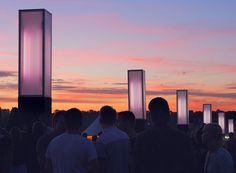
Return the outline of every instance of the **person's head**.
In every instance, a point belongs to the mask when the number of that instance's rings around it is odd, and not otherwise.
[[[229,134],[229,138],[232,139],[234,138],[234,133],[230,132]]]
[[[69,131],[75,131],[79,130],[83,120],[83,118],[82,114],[80,110],[76,108],[72,108],[68,110],[67,111],[64,117],[65,118],[66,130]]]
[[[39,121],[35,121],[32,126],[32,135],[36,137],[38,137],[44,134],[45,128],[44,124],[43,123]]]
[[[150,112],[151,117],[154,124],[154,125],[158,126],[162,126],[167,124],[169,120],[170,114],[169,106],[167,101],[164,98],[158,97],[155,98],[150,101],[150,102],[148,107]]]
[[[221,146],[222,144],[222,136],[223,136],[221,127],[218,124],[214,123],[209,123],[204,126],[202,136],[202,140],[203,144],[205,144],[209,150],[214,149]]]
[[[103,106],[100,110],[100,123],[103,128],[107,126],[111,126],[114,125],[114,124],[116,120],[116,110],[114,109],[110,106]]]
[[[118,115],[118,122],[117,124],[118,128],[122,130],[122,131],[126,131],[130,129],[134,129],[135,127],[135,115],[130,111],[121,111],[123,112],[119,112]]]
[[[12,129],[11,127],[10,133],[12,140],[15,142],[20,139],[20,129],[17,127],[13,127]]]
[[[65,121],[64,116],[66,115],[66,111],[57,111],[53,117],[54,130],[55,129],[57,131],[64,131],[65,129]]]

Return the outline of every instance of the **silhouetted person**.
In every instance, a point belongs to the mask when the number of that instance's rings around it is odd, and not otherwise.
[[[37,157],[36,146],[39,138],[44,135],[45,129],[43,122],[37,121],[33,123],[32,128],[32,134],[30,136],[28,150],[28,167],[28,172],[33,173],[39,173],[40,171],[39,163],[38,162]]]
[[[100,110],[100,123],[102,127],[103,131],[103,132],[99,137],[97,140],[96,145],[100,168],[100,172],[105,173],[128,173],[129,171],[128,165],[129,157],[129,139],[128,135],[124,132],[115,127],[116,115],[116,110],[109,106],[103,106]]]
[[[197,131],[194,137],[193,145],[194,159],[194,169],[195,173],[203,173],[204,171],[205,158],[207,153],[207,149],[205,145],[204,145],[202,141],[202,137],[203,129],[204,125],[202,125]]]
[[[12,161],[12,156],[13,150],[11,137],[10,136],[5,129],[0,128],[0,173],[9,173],[10,171],[10,169]]]
[[[191,173],[192,159],[191,151],[190,140],[186,135],[179,131],[173,129],[167,125],[169,120],[170,114],[169,107],[167,101],[160,97],[158,97],[151,100],[149,104],[149,108],[151,116],[154,126],[151,128],[143,132],[137,137],[134,151],[135,171],[137,173]]]
[[[223,135],[222,136],[222,131],[221,127],[217,124],[211,123],[212,124],[207,124],[203,129],[202,139],[204,144],[207,146],[208,150],[208,152],[205,160],[204,173],[233,173],[234,170],[233,165],[233,161],[231,156],[227,150],[222,147],[222,143],[223,143],[222,139]]]
[[[227,142],[225,143],[225,147],[230,154],[231,154],[234,164],[234,170],[236,173],[236,168],[235,170],[236,166],[236,139],[234,135],[234,133],[229,133],[229,138]]]
[[[21,135],[20,129],[17,127],[13,127],[10,131],[11,139],[12,137],[13,147],[13,161],[11,167],[11,173],[25,173],[27,172],[26,163],[26,156],[25,158],[26,148],[25,143]]]
[[[40,172],[42,173],[46,172],[44,171],[45,167],[45,156],[48,146],[52,139],[59,135],[60,135],[65,132],[65,124],[64,117],[66,113],[66,111],[60,111],[56,112],[53,118],[54,122],[54,130],[50,133],[48,133],[42,136],[38,141],[36,150],[37,152],[37,156],[40,167]]]
[[[135,147],[134,146],[135,141],[136,137],[135,126],[135,115],[130,111],[123,111],[118,113],[118,120],[117,125],[119,129],[125,132],[129,136],[131,148]]]
[[[98,169],[97,164],[97,156],[95,148],[93,143],[80,135],[79,131],[82,123],[82,115],[81,111],[75,108],[72,108],[67,111],[65,116],[66,132],[54,138],[49,144],[46,154],[46,171],[49,173],[81,173],[94,172]]]

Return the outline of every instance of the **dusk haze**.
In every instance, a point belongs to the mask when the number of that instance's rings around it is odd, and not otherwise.
[[[21,9],[46,9],[52,13],[52,110],[76,107],[83,111],[94,110],[98,111],[103,105],[110,105],[118,111],[128,110],[128,81],[127,70],[143,69],[145,73],[146,89],[146,104],[154,97],[163,97],[168,101],[171,111],[176,111],[176,90],[188,90],[188,110],[202,111],[204,102],[212,104],[212,110],[236,111],[236,0],[195,1],[189,0],[176,1],[172,0],[121,1],[109,0],[100,1],[82,0],[44,0],[38,1],[20,0],[0,1],[0,107],[10,109],[18,106],[18,33],[19,21],[18,14]]]

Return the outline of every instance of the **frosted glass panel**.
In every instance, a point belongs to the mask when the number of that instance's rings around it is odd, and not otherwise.
[[[221,127],[222,128],[222,132],[225,133],[225,113],[223,112],[219,112],[218,115],[218,123]]]
[[[20,42],[19,40],[20,63],[19,92],[19,96],[34,96],[51,97],[51,67],[52,61],[51,63],[52,51],[52,15],[47,11],[43,9],[35,9],[31,10],[20,10],[19,17],[20,17],[19,26],[19,36]]]
[[[51,47],[52,43],[52,15],[50,13],[46,12],[45,13],[45,92],[44,90],[46,98],[47,97],[51,97],[51,61],[52,51]]]
[[[177,110],[178,120],[178,124],[182,125],[184,124],[188,124],[188,95],[187,90],[177,90]]]
[[[234,133],[234,120],[233,119],[229,119],[228,122],[228,132],[230,133]]]
[[[204,104],[203,107],[203,115],[204,123],[207,123],[205,124],[210,123],[212,122],[212,108],[211,104]]]
[[[43,18],[42,11],[32,11],[28,12],[21,12],[20,19],[20,95],[42,95],[42,84],[43,80],[42,71],[42,34],[43,34],[42,30],[42,26]]]
[[[128,97],[129,106],[129,110],[133,112],[137,119],[142,119],[146,118],[146,113],[145,98],[146,100],[145,93],[145,72],[142,70],[129,70],[128,73],[128,84],[129,92],[128,90],[129,99]]]

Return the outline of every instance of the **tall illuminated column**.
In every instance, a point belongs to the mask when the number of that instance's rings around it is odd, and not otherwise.
[[[52,46],[52,17],[51,13],[44,9],[28,9],[26,10],[19,10],[19,89],[18,104],[19,108],[22,112],[26,112],[38,114],[44,114],[51,113],[51,78]]]
[[[206,123],[207,124],[212,122],[212,105],[210,104],[203,104],[203,117],[204,123]]]
[[[219,112],[218,115],[218,123],[221,127],[222,128],[222,132],[225,133],[225,113],[223,112]]]
[[[228,132],[230,133],[234,133],[234,120],[233,119],[229,119],[228,122]]]
[[[144,123],[144,119],[146,119],[146,107],[145,84],[145,71],[143,70],[128,70],[128,102],[129,110],[133,112],[135,116],[137,121],[136,120],[137,124],[139,120],[140,124],[140,126],[143,126],[139,128],[144,128]]]
[[[176,96],[177,100],[177,117],[178,125],[185,125],[189,124],[189,119],[188,102],[188,91],[186,90],[177,90],[176,92],[177,98]]]

